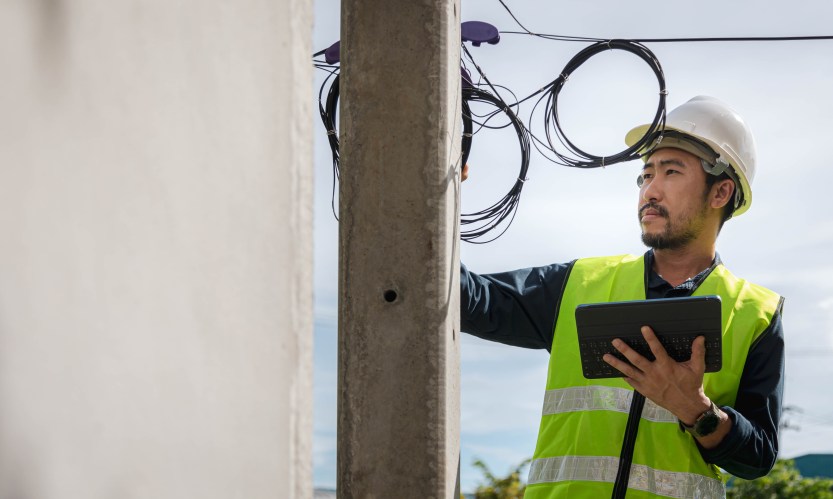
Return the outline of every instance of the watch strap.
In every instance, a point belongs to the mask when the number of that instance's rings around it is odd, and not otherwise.
[[[681,428],[695,437],[704,437],[714,432],[717,428],[719,421],[718,409],[714,401],[711,401],[711,407],[698,416],[693,425],[688,425],[678,419]]]

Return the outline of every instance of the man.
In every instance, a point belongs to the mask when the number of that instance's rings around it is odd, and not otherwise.
[[[743,120],[724,103],[709,97],[696,97],[669,113],[664,134],[654,142],[639,176],[638,216],[644,243],[651,249],[643,255],[578,259],[572,262],[491,275],[477,275],[461,267],[461,318],[463,331],[485,339],[528,348],[546,348],[551,352],[543,415],[525,497],[610,497],[613,490],[621,498],[626,486],[629,497],[723,497],[725,493],[718,467],[747,480],[765,475],[775,463],[778,449],[777,435],[783,387],[784,353],[781,314],[783,299],[771,291],[733,276],[722,264],[714,246],[723,222],[746,211],[751,205],[751,184],[755,169],[755,141]],[[712,294],[721,296],[723,315],[723,367],[719,372],[704,374],[705,349],[703,336],[693,342],[691,360],[677,363],[666,354],[650,327],[641,328],[656,360],[647,360],[618,339],[612,343],[631,363],[606,355],[603,359],[622,373],[622,378],[585,380],[579,360],[574,310],[578,304]],[[628,420],[638,431],[631,447],[622,448]],[[636,143],[647,128],[637,127],[625,137],[628,144]]]

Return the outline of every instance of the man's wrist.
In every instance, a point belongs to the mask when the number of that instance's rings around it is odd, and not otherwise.
[[[680,420],[680,424],[683,429],[697,438],[706,437],[716,432],[720,424],[722,417],[722,411],[711,400],[709,408],[699,415],[692,424],[688,424]]]
[[[693,426],[701,416],[712,408],[713,404],[712,400],[703,394],[697,401],[692,403],[690,407],[682,414],[678,415],[678,420],[685,426]]]

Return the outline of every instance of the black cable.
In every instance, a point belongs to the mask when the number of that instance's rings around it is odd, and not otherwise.
[[[569,61],[557,78],[547,85],[530,95],[511,104],[501,103],[504,107],[517,109],[521,103],[537,95],[541,95],[533,107],[528,126],[524,127],[534,146],[546,159],[560,165],[572,167],[587,168],[603,167],[622,162],[640,158],[646,148],[660,131],[664,130],[667,91],[664,74],[659,62],[653,53],[642,44],[627,40],[604,40],[595,42],[582,50]],[[607,156],[601,156],[588,153],[577,146],[567,137],[562,128],[558,112],[558,96],[572,73],[591,57],[607,50],[622,50],[635,54],[649,65],[657,78],[659,89],[659,96],[657,110],[651,125],[643,137],[634,144],[619,153]],[[539,138],[531,132],[536,111],[542,104],[545,109],[544,121],[545,141]],[[470,61],[488,87],[500,98],[498,91],[475,61],[464,45],[462,54]],[[563,148],[567,149],[568,153],[558,152]]]
[[[735,42],[790,41],[806,41],[829,40],[833,40],[833,35],[822,35],[818,36],[794,36],[772,37],[705,37],[683,38],[650,38],[632,39],[635,41],[646,43],[690,42]]]
[[[509,104],[501,97],[498,87],[510,92],[508,88],[493,84],[463,44],[462,49],[464,55],[476,69],[482,81],[492,92],[480,87],[484,84],[465,81],[462,90],[461,116],[463,124],[461,164],[465,166],[469,157],[474,135],[483,128],[498,129],[512,126],[518,138],[521,157],[518,176],[508,192],[494,204],[477,212],[461,214],[461,240],[479,244],[493,241],[505,233],[516,215],[530,162],[531,142],[548,159],[562,165],[583,168],[601,167],[641,157],[641,153],[665,126],[665,82],[662,70],[655,56],[641,44],[624,40],[611,40],[593,43],[573,57],[554,81],[523,99],[519,99],[512,93],[515,103]],[[660,97],[654,121],[644,136],[633,145],[621,152],[610,156],[597,156],[584,151],[571,142],[563,132],[558,114],[558,95],[571,74],[591,57],[603,51],[617,49],[633,53],[649,64],[658,78]],[[338,67],[318,63],[314,66],[329,72],[319,91],[319,111],[327,133],[332,155],[333,175],[332,210],[337,220],[336,187],[340,178],[339,165],[339,146],[336,122],[339,87]],[[546,108],[544,119],[546,143],[530,133],[532,116],[543,101]],[[518,116],[519,105],[537,95],[541,95],[533,108],[529,129]],[[480,115],[473,113],[471,103],[483,103],[493,107],[493,111]],[[506,124],[491,125],[490,121],[503,114],[508,120]],[[561,154],[553,139],[555,138],[571,154]],[[483,236],[499,229],[499,234],[486,240]],[[549,158],[543,149],[554,154],[556,159]],[[324,103],[324,92],[328,85],[327,97]]]
[[[601,41],[601,39],[595,38],[582,37],[572,36],[550,35],[534,33],[526,28],[519,20],[504,2],[503,0],[497,0],[509,14],[512,18],[524,31],[527,34],[539,37],[564,41],[581,41],[585,42],[592,41]]]
[[[473,136],[473,122],[471,109],[469,104],[469,100],[464,97],[461,102],[461,110],[463,125],[463,130],[461,140],[462,159],[460,164],[466,165],[470,153]],[[465,86],[463,92],[465,96]]]
[[[526,179],[530,158],[529,135],[522,122],[508,105],[498,96],[476,87],[467,85],[463,87],[463,103],[464,141],[466,137],[466,129],[471,130],[472,126],[466,125],[474,122],[469,103],[476,102],[484,103],[495,107],[497,111],[487,114],[489,120],[498,113],[504,113],[513,127],[518,137],[521,155],[519,172],[515,181],[507,193],[497,202],[485,209],[472,213],[461,214],[461,240],[479,245],[493,241],[503,235],[511,224],[518,209],[520,197]],[[502,226],[498,234],[487,240],[481,240],[483,236]],[[464,164],[468,157],[468,152],[464,143]]]
[[[765,42],[796,41],[810,41],[833,40],[833,35],[810,35],[806,36],[756,37],[699,37],[677,38],[626,38],[631,41],[642,43],[676,43],[699,42]],[[528,31],[500,31],[500,35],[528,35],[551,40],[560,41],[578,42],[599,41],[607,40],[603,38],[585,37],[579,37],[564,35],[545,34]]]
[[[651,142],[664,130],[667,92],[663,71],[655,55],[642,43],[679,42],[707,42],[832,40],[833,36],[741,37],[647,38],[612,40],[590,37],[535,33],[524,26],[503,0],[498,1],[523,31],[500,31],[504,34],[523,34],[552,40],[591,43],[570,60],[558,77],[544,87],[521,99],[513,94],[514,102],[510,105],[500,95],[499,88],[512,93],[508,88],[492,84],[463,44],[463,55],[473,64],[489,91],[480,84],[464,84],[462,106],[463,132],[461,158],[465,166],[471,151],[473,136],[484,128],[495,129],[513,127],[518,137],[521,155],[520,172],[514,184],[503,198],[485,210],[461,215],[461,225],[474,227],[460,232],[463,240],[475,243],[490,242],[505,233],[515,216],[529,164],[531,143],[548,160],[560,165],[581,168],[595,168],[640,158]],[[561,91],[572,73],[592,56],[607,50],[622,50],[635,54],[650,66],[657,78],[659,86],[659,101],[653,121],[641,139],[623,151],[609,156],[599,156],[586,152],[574,144],[563,131],[558,110],[558,99]],[[314,66],[330,73],[325,79],[319,92],[319,112],[326,129],[332,154],[333,180],[332,209],[337,221],[336,191],[339,178],[339,144],[336,126],[339,92],[339,67],[314,59],[325,53],[326,49],[313,54]],[[539,108],[543,108],[545,141],[531,132],[533,119]],[[520,104],[539,95],[533,107],[527,127],[518,117]],[[494,107],[493,111],[480,115],[475,114],[470,106],[472,102],[486,103]],[[506,223],[498,235],[486,241],[479,241],[485,234]],[[506,115],[508,122],[495,125],[489,123],[499,115]],[[330,84],[325,103],[324,91]],[[567,153],[558,152],[563,148]]]
[[[503,88],[511,93],[511,90],[489,84],[496,94],[480,89],[473,85],[464,85],[462,90],[461,113],[463,130],[462,134],[461,155],[463,166],[468,161],[473,137],[477,132],[473,127],[497,129],[512,126],[518,136],[521,152],[521,163],[517,179],[507,193],[499,200],[487,208],[473,213],[461,214],[461,239],[468,242],[477,243],[491,242],[502,235],[508,228],[516,212],[529,164],[529,136],[522,122],[507,104],[497,95],[498,87]],[[336,207],[336,191],[340,176],[340,160],[338,134],[336,120],[338,110],[339,88],[339,79],[338,67],[318,63],[316,67],[330,72],[319,89],[319,113],[327,133],[328,142],[332,153],[333,185],[331,205],[334,216],[338,219],[338,211]],[[481,116],[472,113],[471,102],[487,103],[496,109]],[[489,125],[490,120],[503,113],[508,119],[508,123],[499,125]],[[485,235],[507,222],[499,234],[485,241],[480,240]],[[327,95],[324,99],[325,88]]]
[[[647,147],[664,128],[666,116],[666,98],[667,92],[664,74],[659,62],[651,51],[641,43],[625,40],[611,40],[594,43],[583,49],[570,60],[557,78],[545,88],[545,92],[537,102],[534,109],[543,101],[545,105],[544,124],[546,143],[537,141],[558,158],[553,161],[561,165],[580,168],[596,168],[641,158]],[[649,65],[657,78],[659,89],[658,105],[652,122],[645,134],[637,142],[620,152],[609,156],[600,156],[589,153],[576,146],[566,135],[562,128],[558,110],[558,99],[561,91],[573,72],[591,57],[607,50],[622,50],[636,55]],[[554,138],[560,143],[560,147],[566,148],[570,154],[561,154]],[[530,116],[530,123],[534,115],[534,111]]]
[[[680,38],[628,38],[629,41],[643,43],[700,42],[745,42],[776,41],[803,41],[826,40],[833,40],[833,35],[819,35],[817,36],[792,36],[770,37],[702,37]],[[515,22],[523,31],[500,31],[500,35],[507,34],[518,34],[529,35],[541,38],[559,41],[586,42],[600,42],[608,40],[604,38],[564,35],[546,34],[534,32],[525,27],[506,4],[503,0],[497,0]]]
[[[339,87],[339,74],[337,69],[333,69],[325,79],[320,88],[319,93],[319,113],[325,128],[332,155],[333,182],[331,200],[331,208],[336,219],[339,220],[338,211],[336,208],[336,193],[338,182],[340,178],[339,164],[340,160],[338,134],[336,124],[338,109]],[[332,78],[327,94],[326,103],[322,104],[324,90],[327,86]]]

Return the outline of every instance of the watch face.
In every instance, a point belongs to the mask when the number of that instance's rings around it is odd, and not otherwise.
[[[701,436],[705,436],[714,432],[719,424],[720,418],[715,412],[711,411],[702,416],[695,424],[695,432]]]

